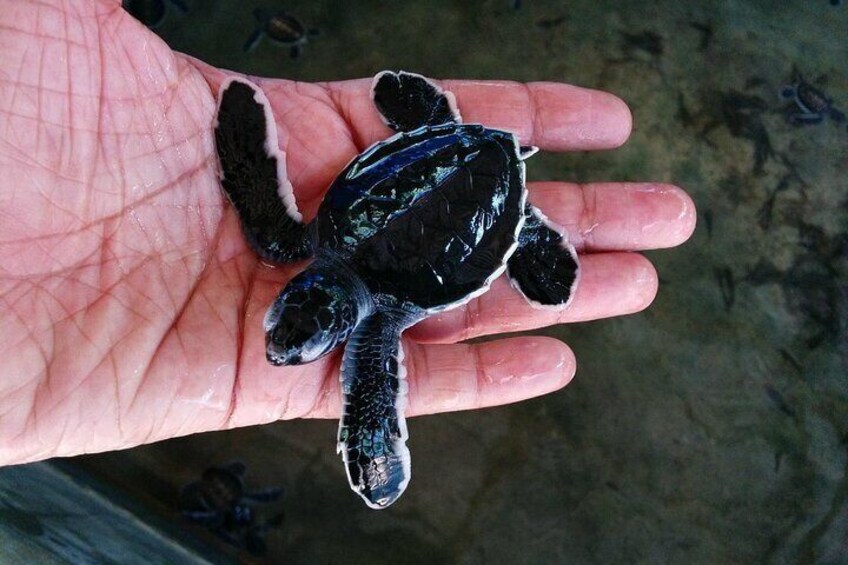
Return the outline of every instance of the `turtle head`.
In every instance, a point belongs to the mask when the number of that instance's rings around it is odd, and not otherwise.
[[[347,338],[365,313],[357,294],[363,292],[352,282],[352,277],[332,268],[313,265],[292,279],[279,295],[265,317],[264,326],[266,333],[266,355],[269,362],[275,365],[295,365],[312,362],[326,355]]]

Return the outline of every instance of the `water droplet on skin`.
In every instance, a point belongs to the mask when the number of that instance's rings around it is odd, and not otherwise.
[[[580,236],[585,238],[587,236],[591,234],[600,224],[597,222],[586,228],[579,231]]]
[[[496,381],[496,384],[504,384],[511,381],[515,379],[516,376],[513,374],[507,374],[501,378]]]

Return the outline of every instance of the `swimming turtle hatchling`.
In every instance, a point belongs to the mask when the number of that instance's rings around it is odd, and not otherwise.
[[[383,71],[374,78],[371,95],[376,108],[396,134],[368,148],[351,161],[330,186],[313,222],[304,223],[285,173],[285,156],[278,148],[276,127],[268,100],[258,87],[240,78],[229,78],[221,87],[215,132],[223,188],[239,215],[248,241],[263,258],[272,262],[289,262],[314,257],[314,261],[286,285],[264,318],[268,359],[275,366],[314,362],[346,340],[340,376],[344,407],[337,439],[351,486],[372,508],[384,508],[401,496],[411,476],[404,410],[406,391],[401,332],[427,316],[462,304],[488,290],[492,281],[506,270],[514,286],[534,305],[562,305],[570,301],[578,278],[577,255],[562,232],[527,202],[524,161],[537,148],[520,146],[514,134],[476,124],[461,124],[453,95],[416,73]]]
[[[273,487],[249,491],[245,485],[244,475],[246,470],[245,465],[237,461],[227,465],[209,467],[203,472],[201,480],[185,485],[180,494],[180,507],[182,515],[187,519],[205,527],[236,547],[243,547],[253,553],[262,554],[265,549],[265,543],[262,538],[270,528],[279,526],[283,520],[283,513],[278,513],[268,519],[261,519],[254,510],[250,503],[272,503],[280,500],[284,494],[281,488]]]
[[[262,38],[266,37],[276,43],[290,46],[289,50],[291,58],[299,58],[303,45],[307,43],[309,37],[319,35],[320,31],[313,28],[307,28],[302,21],[293,15],[283,11],[272,14],[262,9],[256,9],[253,14],[260,24],[249,37],[242,49],[246,52],[254,50]]]
[[[799,71],[795,70],[792,83],[781,86],[779,95],[782,99],[791,102],[786,110],[788,121],[794,125],[817,124],[823,121],[827,115],[834,121],[841,124],[845,119],[845,114],[833,106],[833,102],[826,94],[805,80]]]

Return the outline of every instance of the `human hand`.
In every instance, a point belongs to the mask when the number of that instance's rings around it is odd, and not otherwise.
[[[0,0],[0,229],[0,463],[17,463],[50,457],[123,448],[180,435],[302,417],[339,417],[338,354],[304,366],[272,367],[266,362],[262,316],[294,269],[264,266],[245,245],[236,215],[220,192],[212,131],[218,86],[230,74],[173,51],[112,1],[30,2]],[[694,229],[695,209],[681,190],[667,185],[530,183],[530,200],[566,230],[581,255],[582,277],[571,306],[566,311],[534,310],[502,278],[477,300],[418,324],[405,335],[409,388],[408,415],[491,406],[537,396],[563,387],[575,373],[575,358],[565,344],[550,338],[522,337],[474,345],[453,343],[476,336],[631,313],[648,306],[657,290],[656,272],[646,259],[630,251],[673,246],[685,241]],[[368,99],[370,79],[320,84],[255,79],[271,101],[299,206],[310,218],[331,180],[357,152],[390,134]],[[612,95],[559,84],[443,81],[456,96],[465,120],[516,132],[522,142],[550,150],[586,150],[613,147],[625,142],[631,127],[627,107]]]

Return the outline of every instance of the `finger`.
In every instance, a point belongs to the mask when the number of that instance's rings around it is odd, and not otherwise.
[[[648,260],[638,253],[615,253],[581,255],[581,274],[572,303],[566,308],[534,308],[502,277],[496,280],[488,292],[460,307],[429,318],[409,330],[409,338],[426,343],[450,343],[483,335],[521,331],[562,323],[584,321],[634,313],[642,310],[650,304],[656,295],[658,284],[656,271]]]
[[[543,395],[564,387],[573,377],[576,367],[574,355],[565,344],[556,339],[543,337],[518,337],[479,344],[423,345],[404,342],[408,389],[406,416],[410,416],[481,408],[512,403]],[[306,417],[337,418],[341,411],[338,378],[329,381],[328,392]]]
[[[410,344],[411,351],[409,405],[407,412],[408,416],[481,408],[512,403],[543,395],[564,387],[574,376],[576,364],[573,352],[559,340],[543,337],[519,337],[478,344],[430,345]]]
[[[579,184],[556,182],[530,183],[530,199],[550,220],[566,229],[570,242],[580,251],[640,250],[673,247],[686,241],[694,231],[696,220],[695,206],[690,197],[680,188],[666,184],[636,183],[599,183]]]
[[[464,123],[481,123],[491,128],[502,129],[515,133],[523,144],[533,144],[543,149],[556,151],[601,149],[617,147],[626,141],[631,131],[632,119],[627,105],[619,98],[609,93],[560,83],[546,82],[521,83],[505,81],[444,80],[436,82],[455,95]],[[380,119],[370,99],[371,78],[324,84],[333,97],[339,110],[355,131],[363,147],[386,137],[389,131]]]

